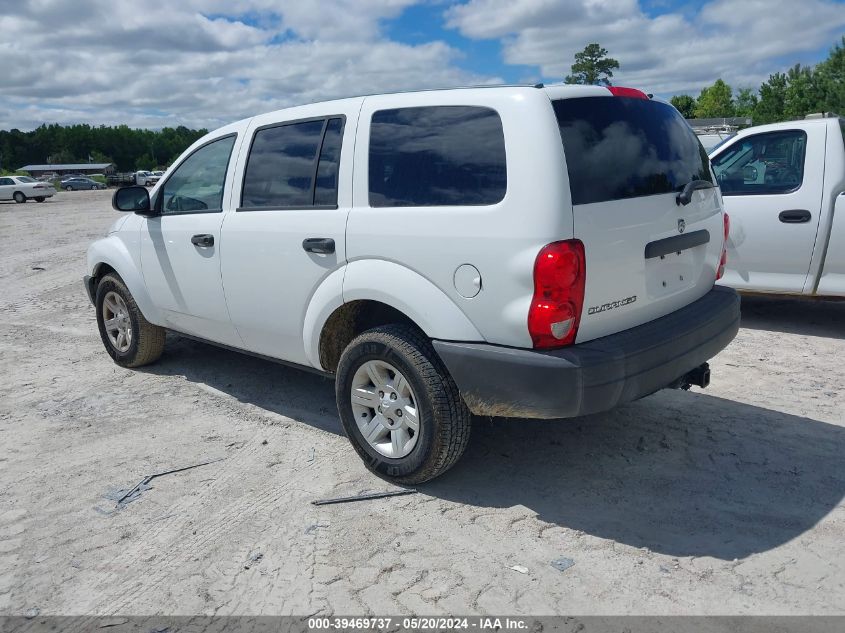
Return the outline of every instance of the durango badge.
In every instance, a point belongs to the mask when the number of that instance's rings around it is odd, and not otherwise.
[[[598,306],[591,307],[587,310],[589,315],[599,313],[628,305],[636,301],[638,296],[634,295],[626,298],[614,301]]]

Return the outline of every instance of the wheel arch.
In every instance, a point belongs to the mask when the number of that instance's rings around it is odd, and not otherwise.
[[[391,323],[402,323],[410,325],[430,338],[467,341],[482,341],[483,337],[455,303],[430,281],[414,271],[397,263],[383,260],[357,260],[329,275],[313,294],[305,316],[304,339],[306,355],[313,366],[333,372],[344,348],[355,336],[370,328]],[[386,282],[381,287],[375,280]]]
[[[96,285],[102,277],[110,272],[116,273],[128,288],[145,319],[154,325],[163,325],[159,310],[155,306],[147,291],[140,272],[124,244],[115,236],[109,236],[93,243],[88,252],[88,267],[89,273],[94,280],[94,290],[96,295]]]

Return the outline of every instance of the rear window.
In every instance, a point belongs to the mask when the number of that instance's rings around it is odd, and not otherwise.
[[[500,117],[493,109],[468,106],[433,106],[384,110],[375,112],[372,117],[369,156],[369,202],[372,207],[445,206],[491,205],[501,201],[505,195],[507,183],[504,136]]]
[[[623,97],[589,97],[553,101],[553,105],[564,146],[573,204],[587,204],[680,191],[689,182],[697,179],[712,182],[707,154],[686,122],[673,106],[656,101]]]

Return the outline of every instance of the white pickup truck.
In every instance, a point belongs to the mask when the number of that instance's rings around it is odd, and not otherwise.
[[[720,283],[744,291],[819,296],[845,296],[845,119],[828,115],[809,115],[807,119],[747,128],[711,152],[710,158],[724,198],[724,205],[731,221],[726,272]]]
[[[145,186],[149,187],[155,185],[159,181],[160,177],[152,172],[146,171],[139,171],[135,173],[135,185]]]

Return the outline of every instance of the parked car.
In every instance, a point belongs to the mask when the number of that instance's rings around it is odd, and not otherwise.
[[[713,152],[711,158],[731,220],[727,270],[720,283],[745,291],[820,296],[845,296],[845,122],[842,118],[814,116],[808,119],[746,128]]]
[[[77,173],[75,174],[65,174],[61,176],[61,182],[68,180],[79,178],[84,178],[88,177],[82,174]]]
[[[61,187],[67,191],[78,190],[88,190],[105,189],[106,185],[95,180],[85,177],[78,177],[61,181]]]
[[[135,173],[135,184],[149,187],[154,185],[158,182],[160,178],[151,172],[147,171],[139,171]]]
[[[89,248],[85,283],[106,351],[117,364],[131,368],[154,362],[162,353],[166,329],[335,377],[336,402],[344,429],[368,468],[387,479],[406,484],[429,480],[451,467],[465,450],[473,415],[562,419],[602,411],[668,387],[707,386],[710,360],[734,338],[739,325],[739,300],[734,290],[713,286],[724,264],[725,217],[706,154],[676,109],[630,88],[552,86],[476,88],[370,96],[301,106],[245,119],[206,135],[184,153],[155,188],[129,187],[114,192],[113,205],[127,214]]]
[[[33,199],[37,202],[44,202],[45,199],[53,196],[57,192],[52,185],[46,184],[27,176],[6,176],[0,178],[0,200],[13,200],[18,203],[25,203],[28,199]]]

